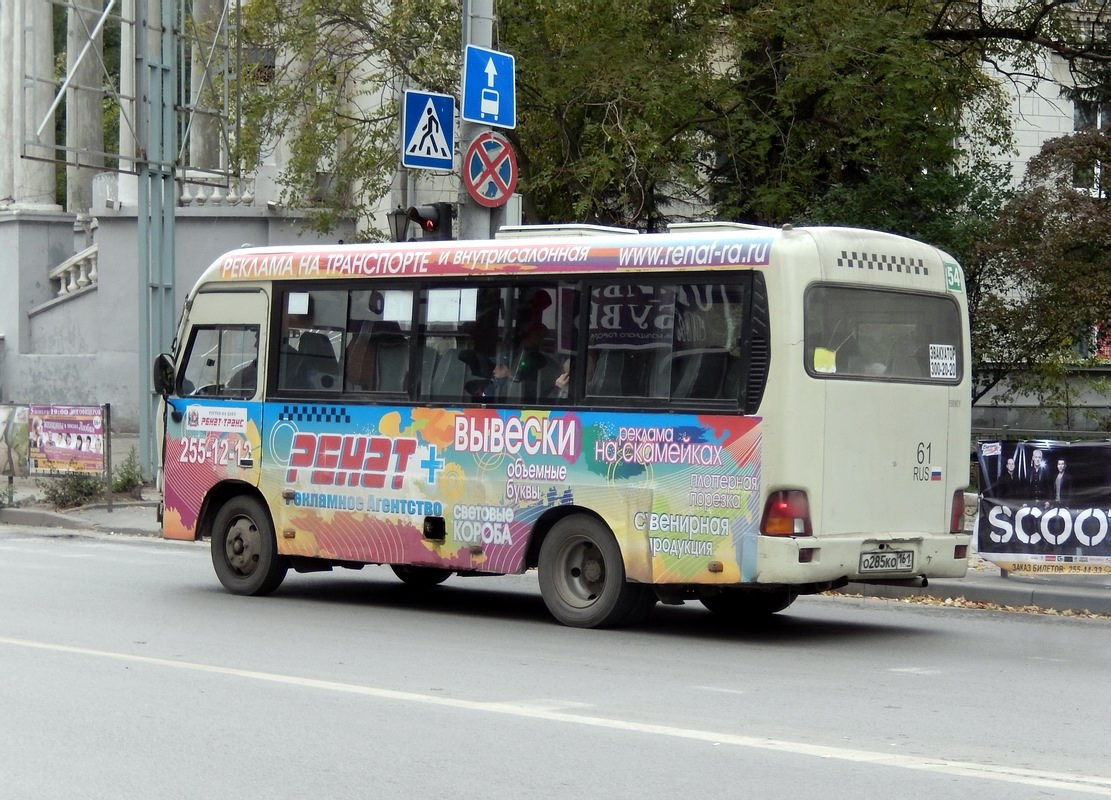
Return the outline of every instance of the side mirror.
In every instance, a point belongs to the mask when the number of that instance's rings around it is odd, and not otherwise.
[[[173,393],[176,377],[171,355],[163,353],[155,359],[153,371],[153,388],[160,396],[165,397]]]

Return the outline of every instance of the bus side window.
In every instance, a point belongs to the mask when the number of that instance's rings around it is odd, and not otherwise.
[[[195,328],[183,368],[179,388],[181,395],[248,398],[254,396],[257,386],[258,331],[255,326],[205,326]]]
[[[621,397],[622,377],[624,362],[624,351],[608,349],[600,352],[595,366],[593,379],[588,383],[587,390],[589,395],[605,397]]]

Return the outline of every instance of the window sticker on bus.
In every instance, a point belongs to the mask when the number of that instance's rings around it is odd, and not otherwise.
[[[191,405],[186,408],[186,431],[224,432],[245,432],[247,425],[247,408],[234,408]]]
[[[383,320],[409,323],[412,316],[413,294],[409,289],[402,291],[389,291],[383,292],[384,298],[382,316]]]
[[[954,379],[957,377],[957,359],[955,345],[929,344],[930,368],[930,378]]]
[[[836,363],[837,351],[822,347],[816,347],[813,356],[813,368],[815,372],[822,373],[836,373]]]
[[[309,314],[310,302],[310,295],[306,292],[291,292],[288,296],[288,304],[287,311],[289,315],[302,316]]]
[[[476,320],[477,304],[477,289],[436,289],[428,291],[428,305],[427,322],[455,322],[472,321]]]

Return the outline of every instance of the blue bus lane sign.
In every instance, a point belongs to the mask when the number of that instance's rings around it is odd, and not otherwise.
[[[469,44],[465,49],[462,88],[462,105],[461,116],[464,120],[492,126],[511,129],[516,127],[515,80],[515,58],[509,54]]]

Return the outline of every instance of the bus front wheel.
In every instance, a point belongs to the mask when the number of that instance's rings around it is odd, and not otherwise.
[[[288,560],[278,553],[272,524],[263,506],[253,498],[238,495],[225,503],[216,515],[211,542],[211,556],[219,581],[232,593],[244,595],[265,595],[275,590],[282,582],[288,569]]]
[[[568,626],[586,628],[606,627],[637,622],[646,616],[658,598],[649,586],[627,583],[620,548],[611,532],[600,521],[585,515],[573,515],[558,522],[545,537],[539,556],[539,581],[542,597],[549,610],[557,620]]]
[[[788,588],[771,590],[727,590],[717,594],[701,597],[701,603],[715,615],[740,621],[768,616],[782,611],[791,605],[797,597],[797,592]]]
[[[405,584],[416,588],[428,588],[441,584],[453,574],[452,570],[434,567],[425,567],[406,565],[391,565],[392,572]]]

